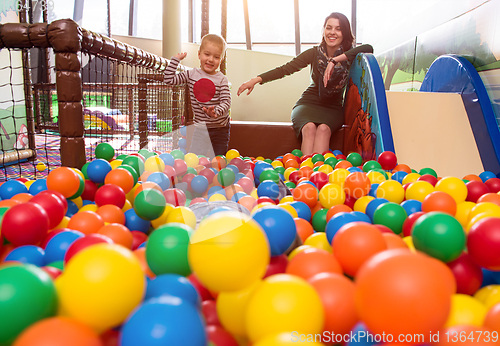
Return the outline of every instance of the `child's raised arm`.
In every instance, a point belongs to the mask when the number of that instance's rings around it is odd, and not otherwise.
[[[187,72],[182,72],[176,75],[176,72],[179,62],[187,56],[187,53],[179,53],[172,58],[169,63],[165,71],[164,76],[164,82],[171,85],[177,85],[185,83],[188,81],[188,76]]]

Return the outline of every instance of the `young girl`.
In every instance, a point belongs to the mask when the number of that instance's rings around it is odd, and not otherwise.
[[[237,91],[238,96],[246,90],[249,95],[257,83],[263,84],[292,74],[311,64],[311,83],[296,103],[292,111],[291,118],[297,137],[302,137],[301,151],[305,155],[316,153],[322,153],[328,150],[331,134],[341,128],[343,124],[343,94],[349,72],[349,67],[358,53],[374,53],[371,45],[362,45],[352,49],[354,37],[351,30],[349,21],[346,16],[335,11],[326,18],[323,27],[323,36],[320,44],[303,52],[286,64],[261,74],[242,84]]]

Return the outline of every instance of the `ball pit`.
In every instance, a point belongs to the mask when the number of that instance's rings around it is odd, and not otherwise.
[[[298,149],[277,158],[249,158],[232,149],[224,156],[208,158],[181,150],[162,153],[145,150],[115,158],[114,148],[102,142],[96,150],[96,158],[80,170],[63,167],[50,170],[47,178],[34,181],[9,181],[0,185],[0,241],[0,344],[33,345],[37,342],[106,345],[135,345],[151,343],[154,326],[164,328],[163,341],[182,345],[251,345],[262,346],[291,344],[292,330],[300,334],[333,333],[343,335],[358,331],[389,335],[455,331],[500,331],[500,264],[498,235],[500,228],[500,180],[491,172],[479,172],[462,177],[440,177],[432,167],[412,167],[398,162],[394,152],[382,152],[376,160],[363,161],[358,153],[327,152],[304,156]],[[6,284],[15,289],[14,296],[5,296]],[[330,345],[319,341],[311,345]]]

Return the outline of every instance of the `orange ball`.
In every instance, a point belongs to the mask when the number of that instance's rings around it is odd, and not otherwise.
[[[445,329],[440,332],[439,338],[439,342],[435,343],[436,346],[468,345],[471,346],[485,346],[498,345],[498,335],[496,335],[496,339],[492,334],[494,331],[484,326],[466,325],[457,325]],[[492,340],[497,340],[496,342]]]
[[[236,194],[238,192],[245,192],[243,188],[238,184],[234,183],[236,184],[233,184],[224,188],[226,194],[226,198],[229,200],[231,200],[235,193]]]
[[[131,191],[134,186],[134,179],[131,173],[125,169],[113,169],[105,176],[104,184],[111,184],[116,185],[122,188],[125,193],[126,194]]]
[[[135,250],[133,252],[136,257],[139,261],[140,266],[144,273],[151,279],[156,277],[156,275],[150,269],[146,259],[146,249],[147,248],[143,247]]]
[[[299,169],[299,171],[300,177],[303,178],[305,177],[306,178],[309,180],[311,176],[314,172],[313,168],[312,168],[308,166],[304,166]]]
[[[497,303],[490,308],[487,313],[484,320],[483,325],[488,328],[499,333],[500,333],[500,303]]]
[[[455,200],[452,196],[445,192],[439,191],[433,191],[425,197],[422,203],[421,207],[423,212],[439,211],[447,213],[454,216],[456,213],[457,208],[457,204]]]
[[[476,202],[476,203],[487,202],[493,203],[500,206],[500,195],[499,195],[496,193],[487,193],[478,198],[478,199]]]
[[[127,227],[122,224],[118,223],[110,223],[105,225],[99,229],[97,233],[104,235],[108,237],[115,243],[123,246],[129,249],[132,249],[133,241],[133,235]]]
[[[77,193],[80,187],[80,178],[76,172],[72,169],[68,167],[58,167],[50,172],[47,177],[46,181],[48,190],[54,190],[59,192],[66,198],[71,197]]]
[[[48,345],[55,346],[63,346],[67,345],[78,346],[104,346],[98,334],[88,326],[78,321],[68,317],[58,316],[40,320],[31,325],[20,334],[13,343],[13,346],[44,346]]]
[[[134,192],[134,200],[141,191],[149,189],[155,189],[159,191],[159,192],[163,194],[163,190],[162,189],[159,185],[155,183],[150,181],[145,181],[147,182],[144,182],[137,187]]]
[[[303,243],[310,235],[311,235],[315,232],[314,231],[313,227],[310,222],[304,219],[300,218],[294,218],[295,223],[298,236],[299,236]]]
[[[332,242],[333,253],[341,265],[344,272],[349,276],[354,277],[359,269],[369,258],[378,253],[387,249],[387,246],[381,232],[374,225],[363,222],[351,222],[341,227],[334,236]]]
[[[323,209],[323,208],[322,204],[318,201],[315,206],[311,208],[311,210],[312,218],[316,213],[316,212],[322,209]]]
[[[109,204],[102,206],[98,208],[96,212],[102,219],[105,223],[118,223],[124,225],[126,220],[125,215],[121,208],[115,205]]]
[[[21,203],[25,203],[29,201],[29,200],[34,196],[28,193],[19,193],[11,197],[11,199],[17,201]]]
[[[409,249],[407,245],[399,235],[392,233],[382,233],[382,235],[386,244],[388,250],[389,249],[397,249],[395,248]]]
[[[101,217],[97,213],[90,211],[82,211],[78,212],[71,217],[68,223],[67,228],[79,231],[87,235],[93,233],[97,233],[100,228],[104,226],[104,222]]]
[[[354,211],[348,206],[344,204],[338,204],[340,205],[335,205],[330,208],[327,213],[327,215],[326,217],[328,222],[335,214],[342,212],[350,212]]]
[[[412,172],[411,168],[408,165],[404,164],[398,164],[393,170],[392,172],[403,171],[409,174],[410,173]]]
[[[292,258],[290,259],[286,269],[287,274],[295,275],[307,280],[313,277],[314,275],[322,273],[333,273],[342,274],[342,269],[339,263],[333,255],[327,251],[319,248],[315,248],[313,249],[307,249],[297,254]]]
[[[299,201],[303,202],[309,206],[311,208],[312,208],[317,205],[318,199],[318,192],[316,188],[312,185],[308,183],[304,183],[295,187],[292,194],[294,199],[294,201]]]
[[[225,168],[227,164],[226,159],[220,156],[217,156],[213,158],[211,162],[212,167],[218,170],[219,171],[224,168]]]
[[[286,153],[283,157],[283,162],[285,162],[290,159],[296,160],[296,156],[294,154],[290,153]]]
[[[373,334],[391,334],[396,341],[399,334],[423,334],[428,336],[430,332],[440,330],[446,322],[451,308],[451,297],[456,291],[455,279],[451,271],[443,262],[421,253],[415,253],[402,249],[392,249],[380,253],[367,260],[357,273],[356,280],[356,306],[359,317]]]
[[[371,183],[366,173],[362,172],[353,172],[347,176],[344,182],[344,190],[346,194],[357,199],[367,195],[370,191]]]
[[[295,158],[293,159],[289,159],[285,161],[285,158],[284,161],[284,165],[285,169],[288,168],[292,167],[293,168],[299,168],[300,166],[298,162],[297,162]]]
[[[346,169],[352,167],[352,166],[351,162],[345,160],[341,160],[336,163],[334,169],[342,168]]]
[[[323,330],[334,333],[337,335],[348,335],[350,331],[359,320],[356,310],[355,301],[355,284],[343,275],[334,273],[322,273],[312,277],[308,281],[314,288],[320,297],[325,313],[325,321]]]
[[[477,175],[473,174],[469,174],[465,176],[462,179],[470,181],[477,181],[482,182],[482,179]]]
[[[249,211],[251,212],[253,209],[257,204],[257,200],[253,197],[248,195],[249,196],[244,196],[240,198],[239,197],[238,203],[243,206]]]
[[[15,200],[11,198],[12,199],[1,200],[0,203],[0,207],[11,207],[18,204],[21,204],[22,202]]]

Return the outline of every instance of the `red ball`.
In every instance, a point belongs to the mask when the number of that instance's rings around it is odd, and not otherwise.
[[[27,202],[10,207],[4,215],[1,224],[1,229],[3,237],[15,246],[30,245],[36,245],[45,237],[49,229],[49,217],[47,213],[42,207],[35,203]]]
[[[131,231],[132,237],[133,235],[132,251],[137,249],[142,243],[148,239],[148,235],[140,231]]]
[[[288,257],[284,254],[280,255],[271,257],[270,262],[268,266],[265,274],[264,277],[265,278],[271,275],[284,273],[286,272],[286,268],[288,264]]]
[[[185,206],[186,200],[186,196],[184,192],[180,189],[176,188],[170,188],[163,191],[163,194],[166,200],[166,202],[175,206]]]
[[[106,184],[100,187],[99,187],[95,194],[95,202],[98,207],[109,204],[115,205],[121,209],[125,204],[126,199],[126,195],[122,188],[116,185],[110,184]]]
[[[391,170],[395,168],[397,164],[397,159],[396,154],[390,151],[385,151],[378,155],[377,161],[381,164],[383,170]]]
[[[309,179],[318,189],[318,190],[322,190],[320,189],[329,182],[329,179],[327,174],[323,172],[317,171],[313,173],[312,173]]]
[[[217,314],[216,301],[214,300],[204,300],[201,305],[202,311],[202,313],[205,319],[206,325],[221,325]]]
[[[55,267],[47,266],[45,266],[40,268],[50,275],[53,280],[55,280],[61,273],[62,275],[62,270],[59,269]]]
[[[301,177],[301,175],[300,171],[296,170],[297,171],[292,171],[289,175],[288,179],[295,184],[297,184],[298,181]]]
[[[69,209],[68,208],[68,202],[66,198],[59,192],[54,190],[46,190],[42,191],[38,194],[45,194],[45,193],[54,195],[59,198],[62,203],[63,203],[65,210]]]
[[[357,200],[358,199],[352,196],[346,194],[346,200],[345,198],[344,204],[352,209],[354,209],[354,205]]]
[[[472,260],[482,267],[494,271],[500,271],[500,256],[498,255],[500,252],[500,218],[492,217],[488,217],[478,221],[470,228],[467,239],[467,245],[468,253]]]
[[[455,278],[457,285],[457,293],[472,295],[480,288],[483,280],[483,273],[480,266],[473,261],[467,253],[462,253],[458,258],[453,261],[446,263],[451,270]]]
[[[375,224],[372,226],[374,226],[380,230],[382,232],[380,233],[385,233],[394,234],[394,231],[393,231],[388,227],[384,225],[379,224]]]
[[[221,326],[215,325],[206,325],[206,330],[209,342],[209,344],[213,344],[219,346],[238,346],[237,342],[231,334]]]
[[[192,180],[196,175],[192,173],[188,173],[183,176],[181,181],[185,183],[187,183],[188,189],[191,190],[191,182]]]
[[[177,176],[183,176],[187,171],[187,165],[185,161],[181,159],[175,159],[173,169],[174,167]]]
[[[467,194],[466,201],[470,201],[476,203],[479,198],[483,195],[490,192],[489,188],[488,187],[485,183],[478,181],[470,181],[466,183],[467,190]]]
[[[82,250],[90,246],[95,244],[104,243],[113,244],[112,240],[107,236],[95,233],[92,233],[78,239],[73,242],[68,248],[65,254],[64,259],[65,264],[75,255]]]
[[[489,178],[485,183],[488,188],[489,188],[490,192],[496,193],[500,191],[500,178]]]
[[[255,186],[253,180],[247,177],[243,177],[239,179],[237,183],[242,187],[244,192],[248,194],[250,194],[253,190]]]
[[[56,195],[44,193],[46,194],[39,193],[31,198],[30,202],[38,205],[45,210],[49,218],[49,229],[56,227],[62,220],[65,215],[67,210],[62,202]]]
[[[216,174],[212,169],[208,168],[204,168],[197,174],[200,175],[205,176],[209,182],[213,181],[213,177],[214,178]]]
[[[195,288],[200,296],[200,297],[202,301],[209,300],[213,300],[213,297],[209,290],[204,286],[203,285],[196,276],[195,274],[192,274],[187,277],[188,279]]]
[[[84,200],[94,201],[95,195],[98,189],[98,188],[97,184],[90,180],[85,180],[85,183],[84,190],[81,196],[80,197]]]
[[[415,212],[407,217],[404,222],[402,228],[404,238],[411,235],[412,228],[417,219],[423,215],[425,215],[425,212]]]
[[[277,203],[276,201],[266,196],[262,196],[264,197],[259,197],[257,200],[257,204],[266,203],[271,203],[276,205]]]
[[[435,186],[438,181],[438,179],[432,175],[430,174],[425,174],[421,176],[416,180],[421,181],[425,181],[429,183],[433,186]]]

